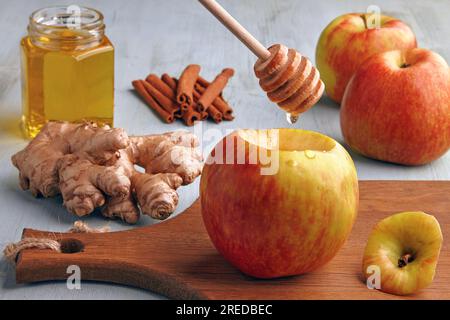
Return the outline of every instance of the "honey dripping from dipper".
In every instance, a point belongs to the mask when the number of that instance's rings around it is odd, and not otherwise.
[[[267,94],[268,98],[286,112],[287,121],[291,124],[296,123],[300,115],[310,109],[319,100],[323,93],[324,89],[324,85],[320,78],[320,74],[308,59],[293,49],[288,49],[285,45],[277,44],[269,48],[270,56],[266,59],[260,59],[255,63],[254,70],[261,87]]]
[[[287,113],[287,121],[292,124],[296,123],[300,114],[307,111],[319,100],[323,93],[324,89],[324,85],[320,78],[319,72],[306,57],[302,56],[299,52],[294,49],[290,49],[281,44],[276,44],[267,49],[254,37],[215,0],[199,0],[200,3],[208,10],[227,28],[249,49],[259,58],[254,66],[254,71],[261,87],[267,94],[269,99],[276,104]]]

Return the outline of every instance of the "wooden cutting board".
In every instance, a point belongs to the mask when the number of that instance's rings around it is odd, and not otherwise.
[[[84,247],[82,252],[69,254],[35,249],[25,250],[18,258],[16,269],[17,283],[67,279],[66,268],[74,264],[80,266],[82,280],[94,280],[125,284],[150,290],[172,298],[191,299],[393,299],[403,298],[367,289],[361,278],[361,259],[368,235],[377,221],[396,212],[421,210],[436,216],[440,223],[444,236],[444,243],[438,265],[436,278],[430,287],[406,299],[450,299],[450,181],[424,181],[420,182],[390,181],[361,181],[360,186],[360,208],[356,223],[346,244],[329,264],[310,274],[273,280],[257,280],[243,275],[220,256],[211,243],[202,222],[199,200],[177,217],[156,225],[119,232],[103,234],[64,234],[44,232],[28,229],[24,230],[23,237],[49,237],[63,240],[66,245],[72,243],[72,238],[81,241]]]

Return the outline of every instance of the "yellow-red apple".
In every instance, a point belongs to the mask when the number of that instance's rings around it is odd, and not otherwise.
[[[364,62],[353,76],[346,90],[341,109],[341,127],[346,143],[355,150],[366,156],[377,159],[407,165],[419,165],[428,163],[440,157],[450,148],[450,70],[444,59],[436,53],[425,49],[412,49],[405,51],[393,51],[373,56]]]
[[[239,130],[224,138],[214,149],[207,160],[201,178],[200,189],[203,220],[209,235],[217,250],[232,264],[246,274],[260,278],[271,278],[301,274],[312,271],[323,265],[333,258],[344,243],[350,232],[357,214],[358,202],[358,183],[356,170],[352,159],[343,147],[331,138],[316,132],[292,129],[272,129],[270,130]]]
[[[345,89],[351,77],[364,60],[375,54],[388,51],[415,48],[417,45],[415,36],[411,29],[403,22],[395,18],[380,14],[379,27],[372,26],[372,14],[353,13],[340,16],[333,20],[324,30],[319,39],[316,50],[316,63],[326,88],[326,91],[329,97],[338,103],[341,102]]]
[[[419,212],[402,212],[383,219],[375,226],[368,240],[363,259],[363,274],[366,280],[373,281],[369,285],[384,292],[399,295],[405,295],[412,294],[430,285],[433,280],[443,240],[442,233],[438,222],[434,216]]]

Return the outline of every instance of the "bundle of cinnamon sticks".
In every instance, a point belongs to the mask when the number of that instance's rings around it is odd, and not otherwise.
[[[186,125],[191,126],[195,124],[195,122],[211,118],[214,122],[219,123],[223,120],[230,121],[234,119],[233,110],[223,98],[222,93],[229,80],[234,74],[234,70],[229,68],[224,69],[211,83],[200,76],[200,65],[192,64],[186,67],[178,79],[172,77],[167,74],[163,74],[160,79],[156,74],[149,74],[145,80],[136,80],[132,82],[133,86],[137,92],[146,103],[151,108],[167,123],[172,123],[178,118],[184,120]]]

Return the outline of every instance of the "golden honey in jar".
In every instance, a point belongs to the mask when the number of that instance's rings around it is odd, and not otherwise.
[[[88,8],[75,6],[57,6],[38,10],[31,14],[28,29],[28,35],[21,40],[22,84],[22,97],[23,109],[22,122],[25,133],[28,137],[34,137],[47,121],[68,121],[72,122],[93,121],[101,125],[113,125],[114,97],[114,47],[105,34],[105,27],[102,14],[96,10]]]

